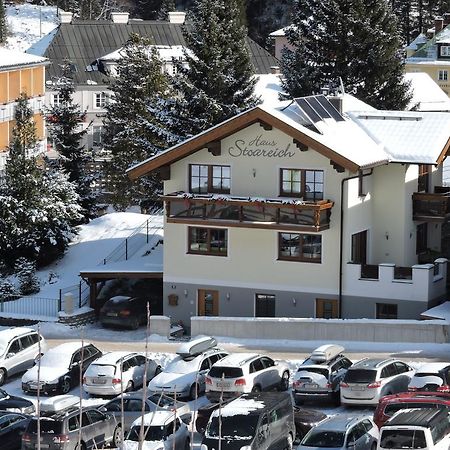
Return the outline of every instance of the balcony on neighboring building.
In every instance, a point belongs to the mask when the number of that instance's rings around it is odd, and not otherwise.
[[[413,193],[413,220],[431,222],[444,222],[450,213],[450,187],[443,187],[437,186],[435,189],[435,193]]]
[[[218,194],[193,194],[182,192],[177,192],[161,197],[166,203],[167,222],[184,223],[199,225],[213,225],[231,227],[273,229],[291,231],[303,231],[316,232],[328,229],[330,225],[330,216],[334,202],[327,200],[315,201],[305,201],[287,198],[271,199],[255,197],[240,197]]]

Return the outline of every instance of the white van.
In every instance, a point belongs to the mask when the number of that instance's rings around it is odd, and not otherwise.
[[[446,408],[425,408],[423,409],[409,409],[401,410],[392,417],[380,430],[380,438],[377,449],[378,450],[417,449],[424,450],[448,450],[450,447],[450,429],[449,410]]]
[[[20,327],[4,329],[0,331],[0,385],[3,385],[7,377],[20,372],[23,372],[32,367],[39,356],[39,347],[38,343],[39,339],[38,333],[34,330],[30,328]],[[41,335],[41,355],[47,350],[47,344]]]

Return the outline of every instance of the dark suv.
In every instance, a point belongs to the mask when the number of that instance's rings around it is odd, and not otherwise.
[[[41,435],[41,448],[53,450],[71,450],[78,449],[80,414],[79,408],[71,408],[67,410],[47,417],[41,417],[40,423]],[[115,447],[120,447],[121,443],[121,428],[112,414],[105,414],[92,407],[85,407],[82,412],[81,419],[81,449],[84,450],[103,448],[105,444],[110,444]],[[26,431],[22,437],[22,450],[35,450],[37,447],[37,418],[33,417],[29,423]]]

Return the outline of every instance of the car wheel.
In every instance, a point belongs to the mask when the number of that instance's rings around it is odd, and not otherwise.
[[[120,447],[122,443],[122,429],[120,425],[117,425],[115,429],[113,435],[112,446],[115,447],[120,448]]]
[[[261,392],[261,387],[258,385],[254,385],[251,391],[251,392],[256,393]]]
[[[136,317],[131,323],[130,328],[133,330],[137,330],[139,327],[139,321]]]
[[[199,385],[196,383],[195,383],[191,386],[190,390],[189,397],[191,400],[195,400],[199,395]]]
[[[289,434],[286,440],[286,445],[285,449],[288,450],[292,450],[293,448],[293,439],[291,434]]]
[[[377,443],[374,442],[371,447],[371,450],[377,450]]]
[[[289,371],[284,371],[280,381],[279,390],[282,391],[287,391],[289,388]]]
[[[1,386],[5,383],[6,377],[6,370],[2,368],[0,368],[0,386]]]
[[[186,450],[190,450],[191,446],[190,448],[190,439],[188,438],[186,438],[185,443],[184,449]]]
[[[68,378],[64,378],[61,383],[61,389],[60,387],[61,394],[66,394],[70,391],[71,387],[70,379]]]
[[[132,381],[130,379],[127,384],[124,392],[129,392],[134,390],[134,385]]]

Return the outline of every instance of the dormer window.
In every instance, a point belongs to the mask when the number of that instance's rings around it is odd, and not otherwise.
[[[444,57],[450,57],[450,45],[442,45],[440,49],[440,55]]]
[[[204,165],[192,164],[190,167],[190,192],[198,194],[215,193],[228,194],[230,193],[231,179],[231,171],[230,166],[214,165]]]
[[[291,169],[280,169],[280,196],[293,197],[299,197],[305,200],[310,200],[314,201],[323,200],[323,191],[324,177],[323,170]]]

